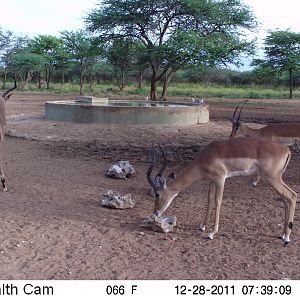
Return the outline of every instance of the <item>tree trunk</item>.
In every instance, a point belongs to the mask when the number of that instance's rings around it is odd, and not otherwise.
[[[45,78],[47,89],[51,88],[50,87],[50,67],[51,66],[47,65],[45,67]]]
[[[119,81],[118,83],[120,91],[123,91],[125,86],[125,73],[123,69],[121,68],[120,72]]]
[[[152,71],[151,84],[150,96],[150,100],[155,101],[157,100],[157,71],[155,67],[152,67]]]
[[[80,95],[83,95],[83,75],[84,74],[80,73]]]
[[[94,92],[93,91],[92,86],[93,81],[93,77],[90,73],[89,80],[89,85],[90,93]]]
[[[115,72],[117,80],[117,83],[119,87],[120,91],[123,91],[126,85],[126,71],[125,69],[121,67],[122,68],[116,68]]]
[[[38,88],[41,89],[41,75],[39,71],[37,74],[38,86]]]
[[[293,95],[293,83],[292,72],[292,68],[290,68],[289,71],[289,98],[292,99]]]
[[[169,73],[167,72],[165,73],[163,85],[163,89],[161,97],[161,100],[166,101],[167,92],[168,90],[169,84],[175,72],[172,69]]]
[[[83,71],[83,62],[81,59],[80,66],[80,95],[83,95],[83,74],[84,76]]]
[[[4,71],[4,76],[2,77],[4,77],[3,81],[2,90],[5,90],[6,83],[7,77],[7,69],[5,66]]]
[[[23,88],[28,85],[28,84],[31,80],[33,75],[31,71],[30,70],[27,74],[24,84]]]
[[[139,73],[137,83],[137,88],[141,89],[142,88],[142,84],[143,78],[144,70],[140,70]]]

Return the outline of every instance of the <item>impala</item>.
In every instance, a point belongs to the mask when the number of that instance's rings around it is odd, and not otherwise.
[[[157,216],[161,216],[178,194],[193,183],[199,180],[209,180],[209,185],[208,202],[204,222],[200,227],[204,231],[208,224],[214,201],[216,206],[213,231],[208,234],[208,239],[213,239],[214,235],[218,232],[220,211],[226,177],[227,178],[235,176],[250,175],[256,173],[278,193],[283,198],[285,215],[283,232],[280,237],[286,246],[290,241],[290,235],[293,225],[293,220],[297,198],[297,194],[283,182],[282,175],[285,170],[290,159],[291,154],[289,148],[283,145],[277,143],[270,139],[259,139],[253,138],[242,137],[238,138],[214,142],[208,145],[190,165],[181,173],[176,178],[172,172],[166,179],[160,174],[152,176],[155,160],[154,156],[147,173],[147,178],[152,188],[154,189],[156,198],[155,203],[154,212]],[[161,177],[161,184],[158,188],[156,177]]]
[[[245,124],[242,124],[240,120],[241,114],[243,107],[240,108],[238,113],[237,111],[239,107],[236,107],[231,120],[232,124],[232,130],[230,136],[230,138],[241,136],[261,138],[270,138],[284,145],[289,146],[295,146],[296,149],[298,149],[297,144],[300,140],[300,123],[291,123],[271,124],[258,129],[251,128]]]
[[[17,88],[16,81],[15,77],[14,80],[14,87],[4,92],[0,100],[0,173],[2,186],[4,191],[8,191],[5,183],[5,179],[3,171],[3,150],[5,134],[6,124],[6,115],[5,111],[6,107],[6,102],[8,101],[12,94],[11,92],[15,89]]]
[[[239,105],[234,111],[233,116],[230,120],[232,124],[232,130],[230,136],[232,138],[241,136],[261,138],[269,138],[279,143],[287,146],[291,146],[298,152],[299,150],[297,142],[299,142],[300,138],[300,123],[291,123],[271,124],[258,129],[251,128],[245,124],[242,124],[240,120],[241,114],[243,107],[239,109]],[[258,175],[256,180],[252,182],[252,186],[256,187],[260,179]],[[238,108],[239,110],[238,114],[237,112]]]

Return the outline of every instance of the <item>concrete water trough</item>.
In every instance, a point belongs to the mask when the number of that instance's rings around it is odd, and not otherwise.
[[[50,120],[65,121],[80,123],[122,124],[150,124],[189,125],[201,123],[205,123],[209,121],[209,113],[208,106],[201,104],[170,102],[136,101],[109,100],[105,98],[85,97],[79,97],[75,100],[63,101],[48,101],[45,105],[45,117]]]

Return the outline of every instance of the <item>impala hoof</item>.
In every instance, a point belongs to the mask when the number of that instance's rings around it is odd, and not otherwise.
[[[289,237],[286,237],[284,240],[284,246],[287,246],[288,245],[290,241]]]
[[[207,237],[209,240],[213,240],[213,236],[214,234],[213,233],[209,233],[207,236]]]
[[[204,231],[205,231],[206,226],[200,225],[199,226],[199,230]]]
[[[284,246],[287,246],[289,244],[290,240],[289,235],[282,234],[279,238],[283,240],[284,244]]]

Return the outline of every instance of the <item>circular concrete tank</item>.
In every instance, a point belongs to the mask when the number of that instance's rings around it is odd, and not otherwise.
[[[82,97],[77,100],[71,101],[50,101],[45,103],[45,117],[50,120],[66,121],[80,123],[122,124],[168,124],[179,125],[186,124],[188,125],[201,123],[205,123],[209,121],[209,113],[207,105],[197,105],[190,103],[166,102],[138,101],[130,101],[112,100],[89,97]]]

